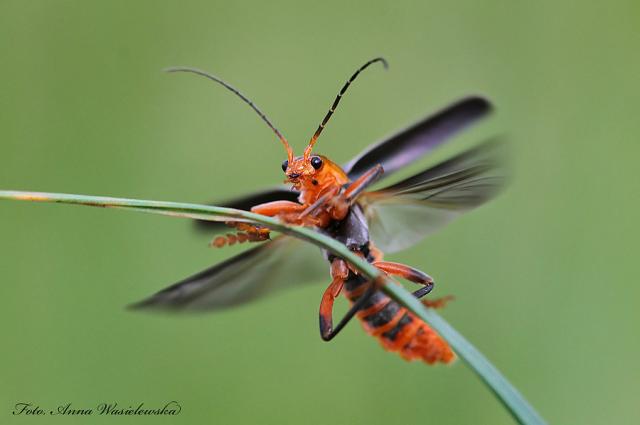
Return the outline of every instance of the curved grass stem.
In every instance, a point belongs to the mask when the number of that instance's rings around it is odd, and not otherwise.
[[[215,221],[243,221],[265,225],[272,229],[307,241],[327,250],[349,262],[369,279],[384,282],[382,289],[389,296],[407,308],[427,323],[450,344],[453,349],[495,394],[518,423],[530,425],[546,424],[544,420],[511,383],[468,341],[432,309],[427,308],[407,291],[403,288],[390,282],[379,270],[353,253],[343,244],[311,229],[282,223],[277,219],[245,211],[228,208],[194,204],[66,194],[12,191],[0,191],[0,200],[17,200],[37,202],[48,202],[122,209],[187,218]]]

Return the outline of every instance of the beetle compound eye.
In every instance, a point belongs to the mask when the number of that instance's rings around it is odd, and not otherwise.
[[[284,160],[282,163],[282,170],[286,172],[286,171],[288,167],[288,160]]]
[[[318,169],[322,166],[323,162],[321,158],[317,156],[315,156],[311,158],[311,164],[313,167],[313,168],[317,170]]]

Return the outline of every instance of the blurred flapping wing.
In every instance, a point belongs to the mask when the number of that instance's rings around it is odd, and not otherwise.
[[[373,192],[366,193],[360,198],[369,223],[371,238],[376,246],[386,252],[395,252],[412,246],[462,213],[478,206],[495,196],[504,185],[507,175],[504,165],[504,143],[496,139],[484,143],[386,188]]]
[[[177,283],[132,306],[134,308],[150,308],[179,311],[214,310],[248,302],[274,292],[280,289],[326,279],[328,268],[319,248],[311,244],[283,235],[244,252]]]
[[[396,171],[420,159],[425,155],[473,123],[487,115],[491,110],[491,104],[485,99],[474,95],[460,100],[412,125],[388,138],[372,145],[353,159],[343,167],[350,179],[354,180],[371,168],[379,164],[383,166],[385,173],[383,177],[387,177]]]

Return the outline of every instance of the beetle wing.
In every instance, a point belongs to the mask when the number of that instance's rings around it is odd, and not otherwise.
[[[491,105],[486,99],[475,96],[471,96],[458,101],[432,115],[381,141],[372,145],[346,164],[343,168],[351,180],[355,180],[362,174],[378,164],[382,165],[385,171],[383,178],[387,177],[395,171],[412,163],[431,151],[471,124],[488,114],[491,110]],[[296,202],[300,192],[290,190],[284,186],[270,188],[224,202],[220,205],[227,207],[248,210],[253,206],[263,203],[280,200],[290,200]],[[209,221],[197,221],[198,226],[204,229],[221,231],[225,227],[220,223]]]
[[[462,99],[408,127],[392,136],[372,145],[343,167],[351,180],[356,179],[371,168],[379,164],[383,166],[385,172],[384,176],[387,177],[396,171],[418,160],[462,130],[491,112],[491,105],[486,99],[475,96]]]
[[[283,288],[315,281],[325,278],[328,268],[319,249],[313,245],[288,236],[283,235],[244,252],[166,288],[133,306],[135,308],[154,308],[172,310],[214,310],[248,302]]]
[[[504,185],[507,173],[503,166],[504,144],[498,140],[492,140],[462,153],[384,189],[378,191],[365,193],[359,200],[365,209],[372,242],[385,252],[396,252],[414,245],[461,214],[482,204],[495,196]]]

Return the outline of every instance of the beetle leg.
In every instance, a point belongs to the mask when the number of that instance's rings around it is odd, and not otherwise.
[[[313,216],[316,211],[320,208],[326,205],[331,199],[339,194],[341,187],[337,186],[338,187],[333,187],[323,193],[318,198],[314,203],[309,206],[301,213],[300,218],[304,218],[306,216],[311,215]]]
[[[381,165],[377,165],[369,170],[352,183],[341,193],[330,200],[330,207],[328,210],[332,218],[338,220],[342,220],[347,214],[350,207],[361,193],[378,179],[383,174],[383,169]]]
[[[274,201],[261,204],[252,207],[251,212],[267,216],[276,216],[283,213],[299,213],[304,210],[304,206],[298,203],[290,201],[281,200],[279,201]]]
[[[349,185],[343,194],[347,201],[351,203],[362,191],[375,182],[382,175],[384,171],[382,166],[378,164],[370,169],[357,179]]]
[[[331,263],[331,270],[332,282],[324,292],[320,306],[319,320],[321,337],[325,341],[329,341],[338,334],[368,300],[375,291],[375,284],[369,283],[366,291],[351,307],[335,328],[333,328],[333,307],[335,298],[339,295],[345,280],[349,274],[349,268],[344,260],[337,258]]]
[[[332,281],[325,291],[322,297],[319,314],[320,330],[322,338],[325,339],[328,334],[332,332],[333,324],[332,318],[334,301],[341,291],[345,280],[349,274],[349,270],[344,260],[336,258],[331,262],[331,271]]]
[[[317,225],[321,224],[319,220],[312,216],[300,216],[306,208],[304,205],[292,201],[280,200],[257,205],[251,208],[251,212],[267,216],[277,216],[287,223],[301,225]]]
[[[254,242],[262,242],[270,239],[270,230],[266,227],[259,225],[242,222],[230,221],[224,223],[230,227],[236,228],[239,231],[235,234],[229,233],[223,236],[218,236],[211,241],[209,245],[216,248],[221,248],[227,245],[234,245],[235,243]]]
[[[448,295],[443,297],[431,300],[423,300],[422,303],[427,307],[437,309],[444,307],[448,302],[455,299],[456,298],[452,295]]]
[[[411,293],[419,299],[431,292],[434,286],[433,278],[421,271],[406,265],[398,263],[383,261],[376,261],[371,264],[387,274],[401,277],[410,281],[425,286]],[[447,302],[453,299],[453,295],[431,300],[423,300],[422,302],[426,307],[435,308],[441,308],[445,306]]]
[[[305,209],[298,218],[302,219],[308,216],[312,216],[321,208],[329,203],[329,212],[332,218],[338,220],[342,220],[347,215],[349,208],[359,194],[367,187],[378,179],[383,172],[382,165],[377,165],[369,170],[355,181],[350,184],[344,192],[340,193],[341,187],[332,188],[320,195],[316,201]]]
[[[433,289],[434,283],[433,279],[425,273],[419,270],[403,264],[385,261],[376,261],[371,264],[389,275],[398,276],[410,281],[425,286],[414,293],[419,298],[429,293]]]
[[[375,244],[371,241],[370,240],[369,246],[369,250],[370,254],[373,258],[374,263],[375,262],[382,261],[382,260],[384,256],[383,252],[375,246]]]

